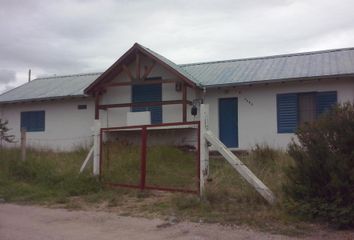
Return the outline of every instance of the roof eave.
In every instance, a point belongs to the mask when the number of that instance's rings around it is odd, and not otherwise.
[[[16,100],[10,101],[0,101],[0,105],[9,104],[23,103],[36,102],[50,101],[57,100],[63,100],[81,98],[88,98],[91,96],[84,94],[80,94],[82,95],[77,95],[61,96],[51,97],[41,98],[23,99]]]
[[[286,78],[278,79],[268,80],[250,81],[246,82],[218,84],[204,85],[203,86],[208,89],[224,87],[243,86],[256,85],[263,84],[278,83],[287,82],[306,81],[314,80],[327,79],[337,78],[354,77],[354,73],[349,73],[351,74],[328,75],[316,76],[307,77],[295,78]]]

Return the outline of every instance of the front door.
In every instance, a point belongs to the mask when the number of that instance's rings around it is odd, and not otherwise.
[[[231,148],[235,148],[238,147],[238,99],[236,98],[222,98],[224,99],[219,99],[219,137],[222,143],[223,142],[227,147]]]

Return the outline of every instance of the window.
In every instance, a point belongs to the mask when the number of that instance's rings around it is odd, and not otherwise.
[[[87,109],[87,105],[83,104],[84,105],[78,105],[78,109],[81,110]]]
[[[306,122],[310,122],[314,121],[317,117],[328,110],[332,106],[337,102],[337,91],[330,91],[328,92],[321,92],[299,93],[295,93],[277,94],[277,121],[278,133],[293,133],[298,126]]]
[[[316,94],[314,93],[302,93],[298,94],[298,112],[299,116],[298,118],[298,122],[300,125],[305,123],[307,122],[311,123],[312,122],[316,119]]]
[[[150,84],[148,85],[133,85],[132,88],[132,102],[134,103],[145,102],[161,102],[162,100],[162,84]],[[132,112],[151,111],[151,124],[157,124],[162,123],[162,106],[160,105],[155,105],[157,106],[150,105],[152,106],[133,106],[131,110],[132,110]]]
[[[21,128],[25,128],[27,132],[37,132],[44,131],[45,129],[45,111],[29,111],[27,112],[21,112]]]

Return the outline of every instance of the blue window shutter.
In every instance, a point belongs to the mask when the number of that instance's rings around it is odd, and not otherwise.
[[[25,128],[27,132],[31,132],[44,131],[45,129],[45,111],[30,111],[28,112],[21,112],[21,128]]]
[[[158,102],[162,101],[162,85],[160,84],[151,84],[147,85],[133,85],[132,88],[132,102]],[[151,113],[151,123],[154,124],[158,124],[162,122],[162,106],[148,106],[144,107],[132,107],[132,111],[135,112],[146,111],[150,111]]]
[[[33,123],[34,127],[34,131],[44,131],[45,129],[45,120],[44,122],[45,116],[45,112],[43,111],[38,111],[38,113],[37,111],[35,115],[34,113],[34,118],[35,122]]]
[[[317,106],[317,116],[318,116],[327,111],[334,105],[337,103],[337,92],[335,91],[329,91],[327,92],[319,92],[316,94]]]
[[[298,95],[295,93],[289,93],[285,94],[277,94],[277,123],[278,133],[292,133],[296,130],[297,126],[298,118]]]

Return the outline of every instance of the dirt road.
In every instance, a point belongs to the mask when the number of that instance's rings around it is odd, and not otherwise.
[[[292,239],[293,238],[248,230],[245,228],[227,227],[216,224],[203,224],[183,222],[175,224],[170,224],[162,220],[156,219],[135,218],[131,217],[121,216],[112,213],[88,211],[70,211],[63,209],[52,209],[34,206],[22,206],[10,204],[0,204],[0,240],[42,240],[83,239],[88,240],[93,239],[97,240],[114,239],[147,240],[152,239],[156,240],[163,239],[194,239],[192,240],[217,239]],[[308,239],[354,239],[354,233],[342,232],[321,232],[316,234],[316,237],[311,237]]]

